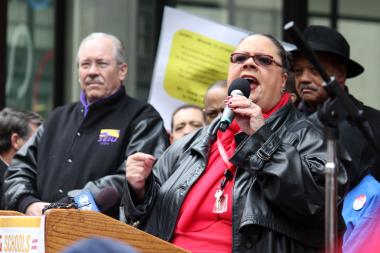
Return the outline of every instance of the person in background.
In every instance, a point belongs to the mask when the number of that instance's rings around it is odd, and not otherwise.
[[[95,253],[139,253],[134,248],[120,241],[111,238],[103,237],[93,237],[84,239],[78,241],[64,249],[61,253],[90,253],[88,252]]]
[[[128,156],[138,151],[160,156],[169,144],[168,137],[159,114],[151,105],[133,98],[126,94],[123,82],[127,74],[128,66],[125,60],[125,50],[120,40],[112,35],[104,33],[92,33],[82,40],[77,55],[77,62],[81,92],[79,101],[56,108],[23,149],[16,154],[10,166],[5,174],[4,187],[4,196],[7,209],[16,210],[29,215],[41,215],[43,209],[48,203],[60,200],[75,192],[88,189],[95,196],[102,188],[109,187],[115,188],[121,197],[125,171],[124,162]],[[108,212],[112,216],[119,219],[119,202]]]
[[[186,135],[204,126],[205,126],[205,116],[202,109],[199,106],[186,104],[179,107],[172,113],[171,126],[170,140],[171,144]]]
[[[359,184],[348,193],[344,200],[342,213],[347,228],[343,238],[343,253],[375,253],[379,252],[380,246],[380,181],[380,175],[371,172],[362,179]],[[380,158],[378,157],[371,167],[371,171],[380,171]]]
[[[285,86],[286,91],[290,94],[293,104],[297,107],[300,101],[300,96],[299,96],[295,86],[295,77],[293,72],[291,71],[289,71],[289,74],[288,79]]]
[[[380,246],[380,162],[380,157],[376,155],[376,157],[368,169],[369,173],[345,196],[343,206],[342,213],[346,226],[346,230],[343,237],[343,253],[375,253],[379,252]],[[379,129],[380,125],[380,117],[376,117],[372,123],[375,129]],[[375,131],[375,139],[377,143],[380,143],[380,131]],[[377,115],[368,115],[372,117]]]
[[[373,127],[375,118],[380,118],[380,111],[365,105],[349,93],[346,84],[346,80],[360,75],[365,70],[361,65],[350,58],[350,46],[342,34],[331,28],[323,26],[309,26],[304,32],[305,39],[316,54],[319,61],[329,76],[335,76],[336,81],[339,86],[348,93],[349,97],[356,107],[364,112],[364,116],[368,119],[373,131],[380,131]],[[299,110],[306,115],[310,115],[314,121],[318,121],[316,112],[318,107],[328,100],[329,96],[322,86],[323,80],[316,69],[298,49],[291,51],[294,60],[294,64],[293,68],[295,73],[296,88],[301,100],[298,106]],[[354,172],[350,181],[350,188],[354,187],[368,172],[367,170],[375,157],[372,151],[360,132],[359,128],[344,120],[339,126],[339,142],[348,152],[352,159],[352,168]]]
[[[204,112],[206,116],[206,123],[209,124],[216,118],[222,114],[225,106],[225,100],[227,96],[228,89],[227,88],[227,81],[225,80],[221,80],[217,81],[208,88],[205,94],[204,99]]]
[[[250,98],[238,95],[226,98],[226,105],[235,113],[235,118],[224,132],[218,129],[219,122],[215,121],[193,134],[185,136],[169,147],[157,162],[155,157],[141,152],[129,156],[126,163],[126,182],[123,203],[126,222],[194,253],[207,252],[320,252],[324,247],[324,167],[326,160],[326,145],[323,132],[315,126],[313,122],[296,110],[288,93],[284,91],[290,65],[287,53],[279,41],[270,35],[254,34],[243,39],[231,55],[227,81],[228,87],[235,79],[242,78],[248,80],[250,88]],[[340,163],[339,172],[337,179],[340,197],[345,193],[347,178],[346,163]]]
[[[319,61],[322,65],[328,75],[335,76],[337,83],[344,89],[348,91],[346,84],[346,79],[355,77],[361,74],[365,70],[361,65],[350,58],[350,46],[341,33],[329,27],[313,25],[305,29],[304,34],[305,39],[314,51]],[[322,78],[314,67],[301,52],[296,48],[291,51],[293,56],[294,64],[293,68],[295,73],[296,89],[302,100],[299,105],[299,110],[307,116],[317,111],[318,106],[324,102],[330,97],[322,86],[323,82]]]
[[[36,113],[23,110],[19,109],[11,108],[7,107],[0,111],[0,203],[2,203],[2,187],[4,179],[4,174],[11,162],[13,157],[16,153],[35,132],[40,125],[42,124],[43,120],[41,116]],[[3,204],[1,204],[0,209],[3,209]]]

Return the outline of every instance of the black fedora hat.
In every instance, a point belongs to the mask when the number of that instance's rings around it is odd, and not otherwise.
[[[341,58],[344,62],[346,66],[347,74],[347,78],[355,77],[362,73],[364,69],[360,64],[350,59],[350,47],[348,43],[344,37],[340,33],[333,29],[325,26],[312,25],[305,29],[304,34],[305,39],[313,50],[317,52],[321,52],[330,53],[335,55]],[[290,52],[295,56],[300,51],[296,48]]]

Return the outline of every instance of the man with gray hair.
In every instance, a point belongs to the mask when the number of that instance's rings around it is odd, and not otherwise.
[[[161,117],[151,105],[128,96],[123,85],[124,80],[127,74],[128,66],[125,60],[125,50],[120,40],[113,35],[102,33],[93,33],[82,40],[78,51],[77,58],[79,81],[81,89],[80,101],[57,108],[52,112],[44,125],[38,129],[36,134],[21,151],[17,153],[5,176],[4,187],[4,196],[7,209],[17,210],[30,215],[40,215],[44,207],[51,202],[55,202],[81,190],[88,190],[95,195],[104,187],[114,187],[121,196],[125,170],[124,161],[133,153],[142,151],[159,157],[169,144],[167,135]],[[114,217],[118,217],[118,203],[108,213]]]

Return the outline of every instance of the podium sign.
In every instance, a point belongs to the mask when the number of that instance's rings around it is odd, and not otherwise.
[[[45,227],[45,216],[0,216],[0,253],[41,253],[45,253],[44,229]]]
[[[26,216],[16,211],[10,211],[0,210],[0,230],[1,240],[0,253],[6,252],[9,253],[23,253],[27,252],[36,253],[59,253],[77,241],[85,238],[97,236],[112,238],[126,243],[135,248],[142,253],[191,253],[168,242],[158,238],[103,214],[99,212],[86,210],[70,209],[50,209],[45,212],[45,216]]]

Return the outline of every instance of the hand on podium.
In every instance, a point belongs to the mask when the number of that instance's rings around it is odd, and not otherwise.
[[[42,215],[42,211],[45,206],[50,204],[51,203],[43,202],[35,202],[31,204],[27,207],[25,214],[31,216],[35,216]]]

